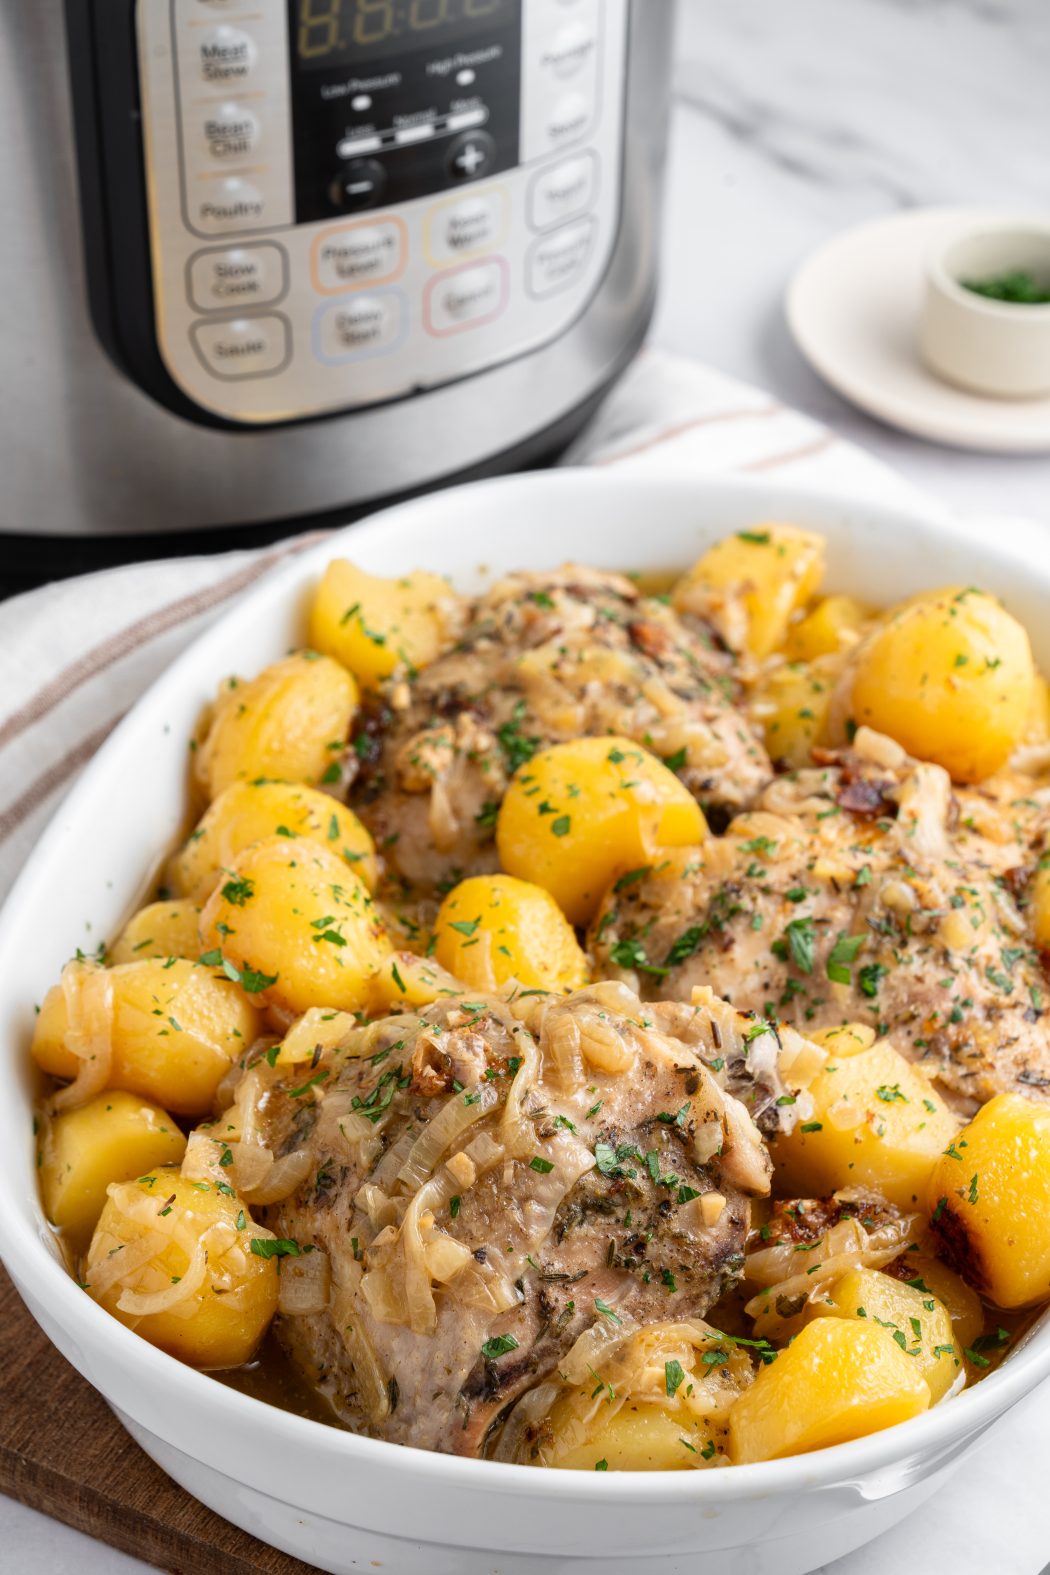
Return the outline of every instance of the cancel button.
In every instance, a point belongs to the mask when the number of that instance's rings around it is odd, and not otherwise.
[[[282,369],[288,360],[290,349],[290,336],[287,321],[275,313],[256,317],[246,317],[220,322],[196,322],[191,329],[192,342],[202,363],[212,374],[225,380],[237,380],[270,375]]]

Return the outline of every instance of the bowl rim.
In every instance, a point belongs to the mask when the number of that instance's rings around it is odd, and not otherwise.
[[[12,1208],[0,1210],[0,1253],[18,1287],[44,1304],[57,1327],[77,1332],[78,1344],[166,1395],[177,1407],[189,1406],[201,1427],[223,1428],[223,1418],[256,1426],[308,1455],[319,1451],[345,1463],[386,1461],[410,1488],[413,1478],[453,1488],[607,1507],[614,1499],[644,1508],[695,1502],[698,1510],[866,1477],[913,1455],[928,1456],[971,1439],[1050,1375],[1050,1324],[1031,1331],[998,1370],[948,1403],[880,1432],[806,1454],[714,1471],[559,1471],[444,1454],[368,1437],[298,1415],[239,1391],[153,1347],[89,1299],[46,1244],[49,1227],[38,1201],[33,1216]],[[75,815],[78,799],[104,780],[148,709],[176,691],[212,645],[221,645],[229,624],[291,601],[312,573],[367,532],[413,530],[419,514],[433,513],[446,527],[458,494],[482,492],[496,502],[507,490],[601,492],[633,485],[656,516],[660,492],[679,498],[685,490],[701,501],[704,493],[754,498],[756,511],[786,497],[800,521],[835,510],[886,526],[898,537],[917,528],[954,547],[964,544],[1017,571],[1032,572],[1031,542],[1046,542],[1036,526],[1012,538],[980,536],[975,527],[930,504],[912,506],[866,501],[853,493],[736,476],[624,476],[582,468],[496,478],[425,495],[376,513],[307,547],[271,570],[187,646],[134,704],[78,778],[61,810]],[[62,840],[65,827],[57,815],[23,866],[0,912],[0,963],[20,946],[19,908]]]
[[[928,284],[959,309],[996,323],[1031,323],[1033,316],[1043,319],[1050,317],[1050,302],[1022,303],[996,300],[966,288],[948,265],[951,254],[968,242],[988,238],[1015,235],[1038,239],[1046,247],[1047,261],[1050,266],[1050,219],[1005,216],[958,230],[938,242],[927,254],[926,273]]]

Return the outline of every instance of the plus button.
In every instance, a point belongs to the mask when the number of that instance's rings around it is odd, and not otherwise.
[[[456,167],[470,177],[474,175],[478,167],[485,162],[485,156],[475,143],[468,143],[466,147],[458,154],[455,160]]]
[[[448,154],[447,167],[450,178],[456,181],[473,180],[489,168],[493,161],[496,149],[493,138],[486,132],[471,132],[464,135],[453,144]]]

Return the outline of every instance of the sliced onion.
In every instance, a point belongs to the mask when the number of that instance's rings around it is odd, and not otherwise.
[[[169,1312],[178,1305],[194,1297],[203,1285],[207,1271],[208,1257],[205,1243],[206,1235],[197,1240],[186,1269],[178,1281],[152,1293],[141,1293],[125,1287],[116,1304],[119,1310],[135,1317],[143,1317]]]
[[[390,1399],[387,1375],[380,1361],[365,1322],[364,1312],[360,1306],[363,1277],[362,1267],[356,1260],[339,1258],[332,1266],[333,1285],[331,1308],[331,1319],[336,1334],[340,1336],[357,1381],[361,1403],[366,1415],[375,1426],[380,1423],[390,1414]]]
[[[360,1027],[352,1014],[319,1008],[310,1008],[291,1027],[281,1043],[277,1062],[279,1066],[311,1061],[319,1051],[326,1052],[340,1048]]]
[[[434,1118],[430,1120],[414,1143],[396,1176],[399,1182],[414,1190],[428,1180],[444,1155],[463,1133],[474,1125],[496,1105],[499,1096],[492,1082],[484,1082],[469,1091],[472,1102],[467,1105],[464,1093],[454,1093]]]
[[[308,1149],[298,1149],[276,1159],[271,1155],[269,1169],[260,1181],[251,1186],[238,1187],[245,1199],[253,1204],[262,1206],[285,1200],[302,1184],[313,1168],[313,1157]],[[240,1153],[244,1153],[244,1146],[240,1145]]]
[[[307,1316],[323,1312],[328,1308],[331,1286],[331,1263],[327,1253],[318,1249],[298,1256],[282,1259],[279,1281],[278,1310],[286,1316]]]
[[[109,971],[83,961],[75,961],[66,965],[61,975],[61,987],[66,1007],[67,1025],[63,1043],[79,1062],[75,1080],[54,1095],[52,1102],[54,1109],[61,1110],[83,1105],[107,1086],[112,1063],[113,996],[112,977]]]

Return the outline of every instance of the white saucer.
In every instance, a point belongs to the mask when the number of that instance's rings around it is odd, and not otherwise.
[[[887,423],[928,439],[959,447],[1004,452],[1050,452],[1050,397],[1019,400],[999,399],[966,392],[938,379],[919,359],[916,334],[926,261],[931,250],[955,231],[977,226],[1001,215],[984,210],[945,208],[922,210],[868,223],[836,237],[803,264],[789,284],[786,299],[787,320],[798,347],[817,372],[843,396]]]

